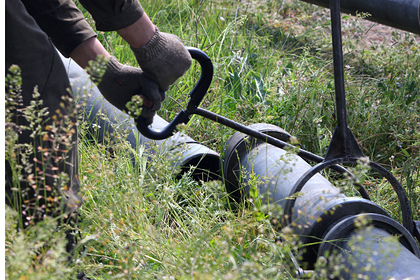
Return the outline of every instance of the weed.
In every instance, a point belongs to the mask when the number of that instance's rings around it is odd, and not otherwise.
[[[75,265],[93,274],[99,279],[194,279],[293,279],[295,275],[291,272],[288,253],[293,252],[300,246],[286,228],[278,234],[274,216],[266,215],[274,210],[261,204],[253,188],[253,203],[230,206],[224,187],[220,182],[196,183],[186,174],[178,179],[173,174],[178,171],[163,153],[152,155],[143,150],[133,151],[122,141],[113,142],[114,153],[109,153],[105,143],[87,141],[87,124],[82,121],[80,125],[80,174],[85,204],[80,209],[85,221],[80,225],[84,236],[75,256]],[[163,31],[178,35],[186,45],[200,48],[208,54],[215,67],[213,83],[202,104],[205,108],[245,124],[263,122],[278,125],[297,137],[301,147],[319,155],[325,155],[336,122],[332,67],[329,11],[297,1],[191,1],[145,1],[142,5],[154,23]],[[419,136],[419,81],[420,59],[417,36],[400,31],[378,43],[367,42],[364,38],[373,32],[362,17],[343,16],[345,72],[349,125],[368,159],[384,165],[402,182],[408,193],[415,219],[420,218]],[[355,167],[361,181],[375,201],[399,220],[400,213],[397,198],[389,184],[379,176],[360,167]],[[195,63],[189,72],[170,88],[159,115],[169,121],[186,105],[188,93],[198,80],[200,67]],[[194,116],[187,125],[188,133],[218,152],[234,131],[204,119]],[[124,63],[136,66],[136,61],[125,42],[114,32],[99,32],[98,37],[111,53]],[[33,261],[7,257],[8,274],[18,273],[18,267],[40,266]],[[336,261],[331,270],[320,264],[316,275],[328,277],[341,269],[341,260],[335,257]],[[14,143],[18,130],[6,120],[7,143]],[[20,181],[23,167],[13,165],[15,183]],[[6,145],[6,153],[13,159],[15,150],[15,145]],[[19,92],[17,79],[11,91]],[[9,223],[7,235],[16,232]],[[251,176],[251,181],[258,185],[259,178]],[[9,252],[20,242],[11,242]],[[66,271],[60,263],[54,265],[59,270]],[[346,185],[346,190],[350,195],[355,191]],[[134,166],[131,158],[134,153],[136,161]],[[279,234],[284,241],[275,241]]]

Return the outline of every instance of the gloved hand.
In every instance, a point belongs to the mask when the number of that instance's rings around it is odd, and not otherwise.
[[[170,85],[172,84],[188,70],[192,63],[192,58],[181,41],[176,35],[160,32],[156,26],[156,31],[153,37],[147,44],[140,48],[131,48],[135,56],[140,67],[146,74],[148,76],[159,85],[160,90],[167,91]]]
[[[126,105],[134,95],[139,95],[145,97],[142,108],[141,115],[145,119],[148,125],[152,123],[156,111],[160,109],[162,101],[165,99],[165,93],[161,91],[156,83],[146,76],[144,72],[141,69],[121,64],[115,57],[111,57],[107,65],[107,68],[99,83],[98,88],[102,94],[108,101],[119,109],[126,112],[128,111]]]

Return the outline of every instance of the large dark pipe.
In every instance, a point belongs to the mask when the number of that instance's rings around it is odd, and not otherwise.
[[[403,30],[418,34],[420,34],[420,0],[340,0],[342,12],[354,15],[357,13],[368,13],[372,16],[367,17],[367,19],[376,22]],[[330,0],[300,0],[302,1],[328,8],[330,7]]]
[[[98,89],[90,80],[86,72],[73,61],[62,57],[63,62],[68,73],[72,88],[78,104],[82,105],[81,111],[88,124],[89,136],[95,141],[109,145],[121,135],[126,135],[126,139],[134,150],[139,152],[140,146],[144,146],[148,152],[156,153],[156,148],[161,153],[166,153],[169,160],[174,160],[173,165],[181,168],[179,176],[191,169],[193,178],[199,180],[205,180],[217,178],[220,172],[220,155],[214,151],[182,133],[178,132],[168,139],[164,140],[155,141],[145,137],[139,133],[132,118],[116,108],[106,100],[103,97]],[[169,125],[166,121],[159,116],[155,116],[152,127],[158,130]]]
[[[367,199],[355,197],[348,197],[343,194],[320,174],[316,174],[304,186],[296,200],[290,217],[282,217],[283,225],[291,228],[305,247],[301,252],[300,259],[301,264],[307,269],[313,268],[317,258],[335,250],[344,258],[347,268],[340,272],[345,279],[353,279],[353,273],[369,276],[369,279],[403,279],[407,277],[415,277],[410,279],[420,279],[420,251],[412,235],[401,225],[392,219],[386,211],[376,204]],[[226,146],[223,167],[227,190],[239,199],[242,195],[249,196],[250,186],[257,188],[260,197],[264,203],[272,205],[279,215],[287,212],[288,199],[293,195],[292,191],[295,184],[311,167],[308,163],[291,151],[281,149],[259,140],[252,139],[238,132],[231,137]],[[288,133],[273,125],[257,124],[250,127],[285,141],[290,137]],[[370,230],[363,228],[359,230],[355,225],[355,221],[362,219],[371,222],[373,228]],[[372,271],[363,271],[366,264],[375,266]],[[392,242],[386,237],[399,236],[399,242]],[[390,252],[395,252],[392,256],[381,251],[383,247]],[[362,237],[362,241],[354,237],[360,233]]]
[[[319,256],[327,255],[335,250],[340,258],[338,260],[338,265],[344,265],[341,275],[346,279],[357,279],[357,275],[362,275],[367,277],[363,279],[400,279],[419,280],[420,276],[419,259],[409,250],[410,246],[404,245],[395,239],[400,233],[401,226],[390,218],[381,215],[373,214],[361,214],[354,216],[350,216],[337,223],[325,234],[318,252]],[[368,227],[355,229],[356,220],[359,222],[364,220],[372,222],[373,227]]]

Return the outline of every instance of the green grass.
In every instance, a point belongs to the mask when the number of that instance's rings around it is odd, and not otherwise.
[[[289,253],[297,249],[292,236],[277,232],[273,217],[264,214],[258,203],[232,205],[221,182],[194,182],[187,172],[180,180],[172,176],[178,172],[163,153],[150,158],[143,150],[135,151],[137,162],[133,167],[127,142],[116,143],[112,156],[104,145],[87,141],[85,124],[81,121],[79,150],[82,193],[85,202],[80,210],[84,220],[80,227],[83,237],[72,264],[66,267],[64,255],[54,244],[62,244],[63,234],[50,232],[51,226],[37,226],[27,232],[16,233],[11,217],[6,227],[6,269],[9,279],[74,279],[75,272],[81,269],[99,279],[294,279]],[[213,81],[202,107],[244,124],[264,122],[277,125],[297,137],[302,148],[322,156],[326,153],[336,122],[328,10],[297,1],[221,1],[179,0],[175,1],[143,1],[142,6],[160,30],[178,35],[186,45],[202,49],[210,56],[215,68]],[[400,180],[409,196],[414,218],[420,220],[420,50],[416,44],[420,38],[408,33],[395,32],[392,45],[387,42],[376,45],[363,43],[363,35],[368,31],[359,18],[344,16],[344,48],[348,119],[349,125],[364,152],[370,159],[383,165]],[[184,131],[219,153],[235,131],[200,117],[194,117]],[[195,66],[166,93],[168,97],[158,114],[169,121],[186,105],[188,93],[197,81],[200,67]],[[363,182],[373,199],[400,221],[400,211],[397,199],[389,184],[379,176],[368,173]],[[116,34],[99,32],[99,38],[111,53],[126,64],[136,65],[135,59],[128,47]],[[45,250],[38,254],[41,243],[57,256],[52,264]],[[40,236],[46,236],[55,241],[44,244]],[[275,238],[283,234],[283,243]],[[7,215],[14,215],[7,209]]]

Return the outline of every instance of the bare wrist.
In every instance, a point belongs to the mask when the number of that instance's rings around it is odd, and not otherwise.
[[[156,30],[155,26],[145,12],[142,17],[130,26],[124,28],[116,31],[132,48],[139,48],[147,44],[154,35]]]
[[[93,37],[85,41],[78,46],[71,52],[70,57],[80,66],[85,69],[89,64],[89,61],[94,60],[100,55],[104,56],[104,57],[109,59],[110,55],[96,37]]]

